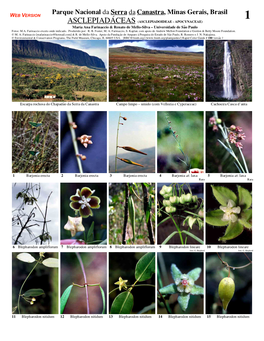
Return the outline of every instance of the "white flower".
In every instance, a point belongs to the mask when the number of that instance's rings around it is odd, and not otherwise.
[[[189,277],[187,274],[182,274],[180,277],[176,278],[175,283],[177,287],[177,290],[180,292],[190,293],[194,284],[194,280],[190,278]]]
[[[237,213],[238,215],[241,211],[241,209],[238,205],[238,207],[235,207],[235,203],[234,201],[230,199],[227,204],[227,207],[220,206],[220,208],[224,213],[224,214],[221,220],[224,221],[230,221],[234,223],[235,222],[238,220]]]

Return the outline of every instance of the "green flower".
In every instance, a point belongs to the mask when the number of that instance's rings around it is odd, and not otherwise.
[[[70,206],[76,213],[79,212],[82,217],[86,218],[93,215],[92,209],[96,209],[100,208],[100,198],[96,196],[92,196],[92,195],[95,191],[87,187],[83,187],[81,190],[77,189],[76,194],[70,197],[71,201]]]
[[[159,289],[160,294],[166,296],[174,294],[178,294],[178,303],[184,312],[188,307],[189,301],[190,299],[190,295],[204,295],[204,288],[193,283],[199,278],[202,269],[198,267],[190,271],[186,274],[182,274],[175,264],[171,264],[171,273],[174,283],[170,284],[167,286]]]
[[[169,199],[173,194],[173,188],[170,186],[163,185],[163,186],[159,193],[160,193],[161,197],[162,195],[164,199]]]
[[[210,225],[217,226],[227,226],[225,233],[223,237],[219,238],[219,241],[231,240],[235,238],[241,234],[245,228],[252,229],[252,211],[251,207],[252,203],[252,197],[250,192],[241,186],[237,186],[238,190],[238,196],[231,190],[225,187],[219,186],[212,186],[213,195],[216,199],[221,205],[218,209],[211,211],[207,212],[206,217],[206,223]]]

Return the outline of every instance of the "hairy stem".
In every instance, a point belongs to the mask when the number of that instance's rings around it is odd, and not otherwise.
[[[81,257],[79,253],[76,253],[76,255],[80,264],[82,271],[84,279],[84,282],[87,283],[86,275],[83,263]],[[85,286],[86,296],[87,310],[87,314],[90,314],[89,303],[88,288],[89,287]]]

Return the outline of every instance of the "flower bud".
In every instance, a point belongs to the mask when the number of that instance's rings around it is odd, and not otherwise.
[[[176,211],[176,207],[168,206],[166,207],[165,208],[166,212],[169,213],[174,213]]]
[[[170,200],[163,200],[163,205],[166,207],[171,206],[171,204]]]
[[[179,204],[179,197],[175,196],[171,196],[170,199],[170,201],[172,205],[176,205]]]

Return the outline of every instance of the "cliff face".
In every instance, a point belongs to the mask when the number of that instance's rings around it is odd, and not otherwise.
[[[235,41],[228,41],[231,54],[233,71],[232,74],[232,84],[233,92],[237,95],[235,100],[244,101],[251,101],[252,75],[252,42],[239,40]],[[207,100],[217,100],[223,97],[223,75],[224,53],[224,41],[206,41],[206,80]]]
[[[90,56],[89,54],[79,50],[64,47],[58,44],[45,42],[41,42],[34,40],[12,40],[12,53],[13,57],[21,57],[34,58],[45,59],[73,64],[79,66],[85,66],[93,68],[98,68],[105,69],[104,62],[99,58],[94,56]]]

